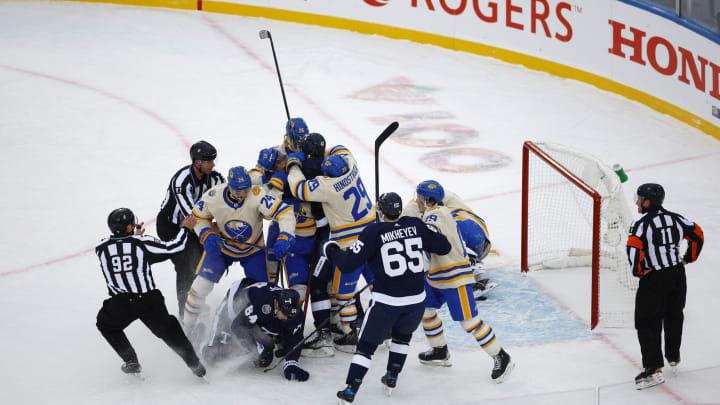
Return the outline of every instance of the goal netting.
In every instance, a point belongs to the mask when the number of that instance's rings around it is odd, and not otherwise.
[[[630,271],[625,248],[628,231],[632,218],[619,177],[611,168],[590,154],[557,144],[525,142],[523,150],[523,219],[521,265],[522,271],[550,269],[576,268],[580,271],[588,271],[590,278],[590,317],[591,329],[598,325],[605,327],[633,327],[634,296],[638,284]]]

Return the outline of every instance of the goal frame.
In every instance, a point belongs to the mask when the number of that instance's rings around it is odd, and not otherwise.
[[[591,303],[590,326],[591,331],[597,326],[599,318],[599,287],[600,257],[601,195],[577,176],[571,172],[530,140],[523,143],[522,168],[522,203],[521,226],[521,272],[528,272],[528,232],[529,220],[528,216],[529,200],[529,158],[532,153],[590,197],[593,201],[592,226],[591,291]]]

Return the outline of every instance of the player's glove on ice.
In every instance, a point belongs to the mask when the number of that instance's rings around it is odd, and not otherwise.
[[[256,367],[268,367],[271,363],[273,359],[273,347],[266,346],[257,341],[257,349],[259,354],[259,358],[255,362]]]
[[[274,253],[275,257],[279,259],[287,255],[295,241],[295,237],[286,232],[281,232],[273,246]]]
[[[290,360],[285,362],[283,367],[285,378],[289,380],[295,380],[303,382],[309,379],[309,373],[300,367],[299,366],[297,361],[293,360]]]

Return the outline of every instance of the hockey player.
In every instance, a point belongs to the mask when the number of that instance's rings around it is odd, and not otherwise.
[[[468,254],[473,271],[475,282],[473,286],[473,294],[476,299],[486,299],[485,295],[490,289],[495,288],[497,284],[484,277],[481,262],[491,251],[491,244],[487,227],[484,220],[473,212],[467,204],[456,194],[445,190],[444,193],[445,196],[442,202],[451,212],[453,217],[458,225],[458,229],[467,247],[471,249],[473,253],[468,252]],[[417,201],[412,201],[403,209],[403,214],[415,216],[422,218],[422,215],[419,210],[417,205]]]
[[[283,151],[276,147],[262,150],[258,162],[258,167],[262,167],[263,173],[270,178],[265,182],[269,194],[292,206],[296,219],[295,242],[291,250],[292,255],[285,258],[282,262],[287,274],[288,285],[297,290],[304,305],[308,293],[307,289],[312,258],[315,247],[316,221],[311,213],[310,204],[301,202],[292,195],[287,183],[287,175],[285,171],[285,160],[282,155]],[[319,154],[320,158],[311,158],[311,161],[318,161],[316,165],[318,168],[324,154],[325,142],[321,134],[312,133],[295,140],[301,145],[307,144],[315,156]],[[269,255],[270,281],[279,282],[276,277],[280,262],[273,254]],[[278,227],[274,222],[268,229],[268,244],[273,244],[279,233]],[[305,175],[314,177],[317,173],[312,170],[312,163],[302,169]],[[267,168],[274,167],[272,171]],[[304,141],[310,138],[310,142]]]
[[[301,140],[308,135],[309,131],[306,123],[303,118],[297,117],[287,121],[282,145],[264,149],[260,153],[257,167],[249,172],[254,184],[265,184],[270,194],[292,206],[297,221],[296,237],[302,237],[302,239],[296,239],[293,254],[287,258],[291,263],[282,262],[272,254],[268,256],[268,265],[270,280],[275,282],[279,281],[278,275],[281,264],[287,270],[288,284],[294,286],[305,300],[307,293],[307,284],[309,276],[309,264],[304,264],[305,261],[309,262],[314,244],[315,224],[312,218],[299,215],[300,207],[299,203],[292,195],[287,186],[287,176],[286,171],[287,155],[298,150]],[[278,228],[273,223],[268,230],[267,245],[273,244],[279,234]],[[286,266],[297,267],[300,270],[288,270]],[[310,253],[306,253],[309,249]]]
[[[140,375],[141,369],[137,355],[123,330],[139,318],[154,334],[161,339],[181,357],[196,376],[203,378],[206,372],[176,318],[168,313],[162,293],[156,288],[150,265],[170,258],[184,250],[190,231],[197,221],[193,215],[184,218],[181,229],[173,240],[165,242],[150,236],[143,236],[145,229],[136,224],[135,214],[128,208],[120,208],[111,212],[108,218],[108,225],[112,234],[98,244],[95,250],[99,259],[110,297],[104,301],[102,307],[98,313],[96,327],[125,363],[120,368],[127,374]]]
[[[381,222],[372,224],[365,228],[351,247],[345,250],[339,249],[336,241],[328,241],[324,247],[327,255],[341,272],[353,271],[367,261],[375,278],[372,294],[372,304],[367,310],[359,336],[359,341],[346,378],[347,387],[336,394],[340,404],[352,403],[363,379],[369,368],[373,354],[390,331],[392,336],[387,364],[387,372],[380,380],[389,395],[396,386],[398,377],[405,362],[412,334],[421,322],[426,294],[424,285],[425,271],[423,257],[426,251],[441,255],[449,253],[451,246],[446,237],[429,229],[420,219],[413,217],[400,217],[402,206],[401,197],[391,191],[380,196],[377,202]]]
[[[272,247],[278,258],[287,254],[294,240],[295,221],[291,207],[270,195],[261,186],[252,186],[250,178],[242,165],[230,169],[228,175],[228,183],[216,186],[210,189],[192,209],[198,221],[194,228],[204,248],[204,254],[198,266],[198,274],[190,290],[185,307],[184,325],[191,333],[199,315],[207,310],[206,298],[229,266],[236,261],[243,265],[245,276],[258,281],[268,281],[266,257],[266,249],[257,245],[263,246],[263,218],[278,222],[281,233]]]
[[[306,155],[301,151],[288,156],[288,181],[295,196],[300,200],[321,202],[330,227],[330,240],[336,241],[344,249],[350,246],[358,237],[362,230],[375,220],[375,210],[359,174],[358,166],[352,155],[345,147],[338,145],[331,149],[328,156],[322,162],[321,168],[324,175],[311,179],[306,178],[301,169]],[[345,274],[335,271],[331,275],[332,284],[330,293],[334,295],[338,306],[343,308],[340,312],[340,327],[344,335],[337,338],[334,342],[338,349],[353,352],[357,339],[357,332],[352,325],[357,317],[357,309],[354,303],[354,295],[359,276],[368,266],[360,266],[355,272]],[[317,326],[330,316],[331,307],[324,282],[312,280],[311,292],[313,315]],[[318,346],[327,349],[327,341],[330,337],[330,329],[321,329],[319,335]]]
[[[279,146],[273,146],[273,147],[262,149],[259,153],[256,167],[247,172],[250,177],[253,185],[259,185],[266,184],[272,177],[274,173],[285,171],[287,155],[283,147]]]
[[[461,235],[449,209],[443,205],[444,190],[437,181],[429,180],[420,183],[416,189],[418,210],[423,214],[423,221],[431,228],[446,236],[452,245],[451,253],[444,255],[431,254],[429,273],[426,282],[427,297],[425,303],[425,310],[422,321],[425,334],[431,346],[431,350],[418,354],[422,364],[451,366],[450,357],[443,333],[442,322],[436,311],[446,302],[452,319],[459,322],[467,332],[473,336],[487,354],[493,358],[494,362],[491,378],[498,383],[502,382],[514,368],[510,355],[498,343],[493,329],[480,318],[472,293],[473,275]]]
[[[209,188],[224,182],[223,176],[214,169],[217,151],[211,144],[205,141],[198,141],[190,147],[191,164],[183,167],[174,174],[167,189],[166,194],[157,217],[157,234],[162,240],[167,241],[173,240],[180,231],[182,220],[192,213],[192,207]],[[195,234],[190,231],[185,249],[179,254],[171,258],[176,272],[176,293],[180,318],[182,319],[188,291],[194,279],[197,265],[203,253],[203,249]]]
[[[256,367],[268,367],[273,360],[274,338],[280,338],[290,347],[295,347],[302,339],[302,311],[299,294],[293,289],[283,289],[274,284],[259,282],[247,278],[234,282],[217,310],[208,342],[203,347],[203,356],[209,365],[232,355],[236,349],[257,350],[258,356],[254,361]],[[285,379],[291,380],[306,381],[310,374],[298,365],[300,350],[294,352],[287,353],[283,367]]]

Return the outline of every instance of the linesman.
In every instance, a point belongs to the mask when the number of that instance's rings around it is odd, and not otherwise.
[[[206,191],[218,184],[225,182],[223,176],[214,169],[217,151],[211,144],[205,141],[198,141],[190,147],[191,164],[183,167],[176,172],[171,179],[156,222],[158,236],[164,241],[173,240],[179,233],[183,219],[192,213],[192,207]],[[179,315],[182,320],[184,313],[184,307],[190,287],[195,277],[196,269],[203,252],[203,248],[196,235],[190,231],[185,249],[171,259],[174,265],[176,273],[176,287]]]
[[[700,226],[678,214],[666,210],[662,205],[665,195],[664,188],[660,184],[649,183],[640,185],[637,191],[636,203],[641,216],[635,220],[631,226],[627,243],[627,252],[633,275],[640,278],[635,303],[635,324],[641,349],[643,370],[635,379],[636,389],[648,388],[664,382],[662,371],[664,364],[661,346],[661,335],[664,326],[665,348],[665,357],[675,372],[680,359],[680,350],[687,288],[684,265],[696,261],[705,240]],[[688,246],[683,255],[680,251],[680,243],[683,239],[687,240]]]
[[[183,228],[172,241],[165,242],[150,236],[143,236],[145,230],[141,224],[137,226],[133,212],[127,208],[120,208],[111,212],[108,218],[108,225],[112,233],[110,237],[102,240],[96,247],[96,253],[99,259],[110,297],[105,300],[97,316],[96,327],[125,363],[120,367],[124,373],[139,375],[141,370],[137,355],[123,330],[137,319],[141,320],[153,334],[161,339],[181,357],[196,376],[204,377],[206,371],[184,333],[177,319],[168,313],[162,293],[156,287],[150,265],[163,261],[182,251],[187,241],[190,231],[197,221],[194,216],[188,216],[182,223]]]

